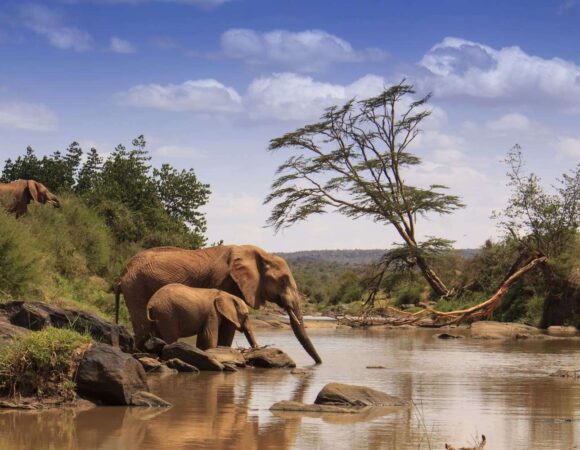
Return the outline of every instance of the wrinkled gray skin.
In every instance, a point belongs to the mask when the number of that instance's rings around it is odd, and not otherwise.
[[[47,203],[51,204],[55,207],[60,207],[60,203],[57,197],[49,191],[43,184],[33,180],[18,180],[10,183],[0,183],[0,200],[8,212],[15,214],[17,218],[26,213],[28,205],[32,201],[44,204]]]
[[[148,303],[147,310],[148,317],[153,323],[153,327],[157,336],[161,338],[168,344],[175,342],[180,338],[197,335],[197,347],[203,350],[220,346],[231,347],[236,329],[244,333],[251,347],[256,348],[257,344],[250,324],[248,307],[243,300],[229,293],[215,289],[192,288],[181,284],[170,284],[163,287],[154,294]]]
[[[118,318],[119,296],[123,294],[132,322],[138,349],[152,333],[151,324],[147,317],[147,304],[155,292],[167,284],[178,283],[193,287],[218,289],[242,298],[248,306],[257,309],[267,301],[276,303],[288,313],[293,332],[304,348],[317,364],[321,359],[306,333],[302,319],[301,304],[302,297],[298,290],[290,269],[284,259],[251,245],[230,245],[213,247],[196,250],[188,250],[172,247],[162,247],[145,250],[134,256],[128,263],[115,288],[117,313]]]

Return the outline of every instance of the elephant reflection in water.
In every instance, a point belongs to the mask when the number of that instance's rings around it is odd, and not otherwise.
[[[301,419],[278,420],[261,427],[257,416],[251,416],[249,411],[252,395],[253,373],[241,372],[237,374],[203,374],[194,377],[187,375],[160,378],[150,377],[150,384],[160,396],[172,402],[172,395],[181,399],[179,406],[167,409],[121,408],[97,408],[80,413],[76,422],[76,438],[78,448],[132,450],[136,448],[184,450],[194,448],[237,449],[291,448],[297,436]],[[293,377],[284,370],[268,373],[268,383],[275,387],[277,381],[283,381],[285,377]],[[301,401],[308,379],[300,379],[293,398]],[[169,381],[172,385],[168,391],[163,388]],[[183,397],[189,398],[184,405]]]

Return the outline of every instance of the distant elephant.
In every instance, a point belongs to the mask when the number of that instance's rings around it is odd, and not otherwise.
[[[147,307],[148,320],[152,321],[157,335],[169,344],[175,342],[180,338],[197,335],[197,347],[203,350],[220,346],[231,347],[236,330],[243,332],[252,347],[258,347],[250,324],[248,308],[242,299],[226,292],[215,289],[192,288],[181,284],[174,283],[165,286],[158,290],[151,298]]]
[[[0,200],[9,212],[15,214],[17,218],[26,213],[28,204],[32,201],[44,204],[49,203],[56,207],[60,207],[60,203],[57,197],[53,194],[42,184],[34,180],[19,180],[9,183],[0,183]]]
[[[299,341],[316,363],[320,363],[321,359],[305,331],[301,310],[301,296],[286,261],[281,257],[268,253],[262,249],[251,245],[228,245],[195,250],[188,250],[172,247],[162,247],[145,250],[134,256],[126,266],[115,288],[117,320],[118,316],[120,294],[123,294],[132,322],[137,347],[140,348],[151,332],[151,325],[147,318],[147,304],[155,292],[165,285],[172,283],[180,283],[191,287],[220,289],[243,299],[249,307],[258,308],[268,301],[276,303],[288,313],[293,331]]]

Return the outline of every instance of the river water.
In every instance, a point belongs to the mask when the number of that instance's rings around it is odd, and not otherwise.
[[[580,380],[552,378],[547,375],[561,367],[578,365],[580,361],[580,340],[483,341],[468,339],[446,340],[435,339],[435,330],[398,329],[392,330],[348,330],[312,329],[309,333],[324,362],[314,367],[289,330],[256,331],[260,344],[272,344],[288,352],[301,368],[312,369],[311,375],[291,375],[288,370],[248,369],[235,373],[182,374],[166,376],[152,375],[149,379],[152,391],[175,405],[169,409],[101,407],[79,412],[64,409],[41,412],[0,412],[0,449],[52,450],[221,449],[443,449],[446,442],[459,446],[470,444],[483,433],[487,438],[486,450],[534,449],[561,450],[580,447]],[[414,402],[415,407],[390,414],[330,415],[323,416],[270,412],[268,407],[280,400],[296,400],[312,403],[321,387],[330,381],[365,385]],[[234,344],[245,345],[243,336],[239,335]],[[385,369],[367,369],[368,365],[382,365]]]

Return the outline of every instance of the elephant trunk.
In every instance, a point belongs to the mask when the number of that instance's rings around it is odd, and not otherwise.
[[[303,347],[306,351],[314,360],[319,365],[322,361],[306,332],[303,322],[300,320],[298,318],[294,311],[290,307],[287,310],[289,317],[291,326],[294,333],[297,338]]]

